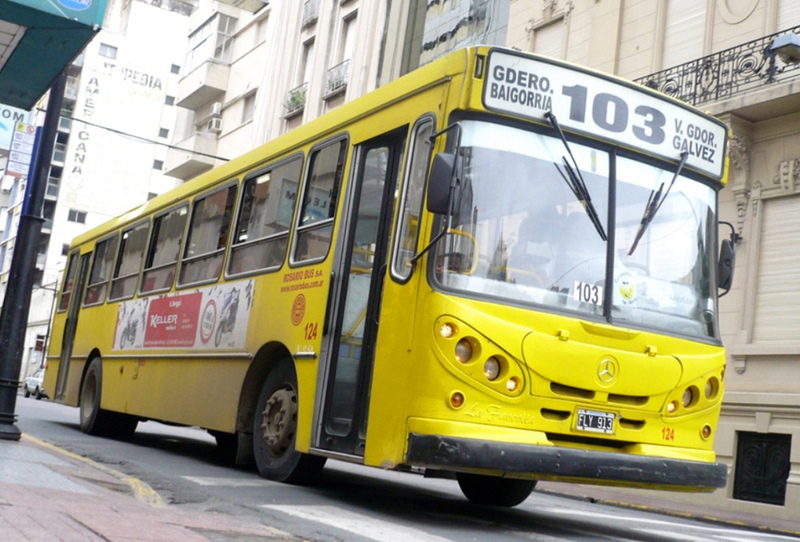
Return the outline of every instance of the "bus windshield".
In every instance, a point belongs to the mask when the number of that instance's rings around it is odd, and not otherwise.
[[[555,310],[573,312],[633,327],[640,327],[700,338],[716,338],[714,255],[716,198],[714,189],[677,173],[679,164],[661,167],[574,142],[568,144],[580,172],[568,172],[573,162],[560,138],[483,121],[462,121],[462,181],[456,196],[450,233],[438,244],[434,279],[444,289]],[[642,228],[648,204],[658,192],[662,200],[658,210]],[[575,173],[586,187],[579,195],[571,186]],[[608,224],[609,206],[614,204],[614,224]],[[599,224],[586,213],[590,206],[595,209]],[[613,279],[611,294],[606,293],[608,276]],[[613,251],[603,237],[606,231],[613,242]],[[612,182],[616,187],[616,197],[611,202]]]

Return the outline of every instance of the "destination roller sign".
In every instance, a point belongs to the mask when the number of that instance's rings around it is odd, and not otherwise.
[[[489,53],[482,100],[487,109],[528,118],[547,123],[544,113],[551,111],[563,127],[600,139],[632,148],[641,148],[652,154],[677,162],[684,151],[688,153],[686,166],[721,180],[724,172],[724,153],[727,143],[727,129],[724,123],[693,111],[670,100],[659,99],[656,95],[618,81],[560,65],[514,54],[506,51],[493,50]]]

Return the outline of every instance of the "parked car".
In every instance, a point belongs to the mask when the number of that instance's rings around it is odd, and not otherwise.
[[[25,398],[34,395],[38,400],[43,397],[47,397],[42,387],[45,369],[42,368],[37,370],[36,372],[26,378],[23,385]]]

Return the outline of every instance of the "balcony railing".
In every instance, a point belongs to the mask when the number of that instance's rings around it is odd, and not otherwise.
[[[285,104],[284,103],[286,109],[285,118],[290,118],[302,112],[306,102],[308,83],[303,83],[303,84],[290,90],[287,94],[287,98]]]
[[[349,80],[350,60],[345,60],[345,61],[329,69],[326,75],[324,98],[330,98],[339,94],[345,91]]]
[[[304,28],[313,24],[318,20],[320,8],[320,0],[308,0],[304,3],[301,24],[301,28]]]
[[[790,32],[800,35],[800,25],[792,28],[739,45],[702,58],[661,71],[636,80],[637,82],[693,105],[725,99],[744,92],[762,88],[766,85],[787,80],[796,77],[800,64],[785,63],[769,48],[775,38]]]

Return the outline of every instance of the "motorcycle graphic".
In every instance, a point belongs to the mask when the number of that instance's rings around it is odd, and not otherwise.
[[[124,350],[128,341],[133,346],[135,343],[138,324],[138,317],[137,319],[132,311],[128,316],[126,324],[122,331],[120,339],[120,348]]]
[[[219,346],[222,340],[223,334],[232,332],[235,326],[237,311],[238,313],[239,295],[239,288],[234,288],[225,298],[220,314],[220,319],[215,336],[215,346]]]

